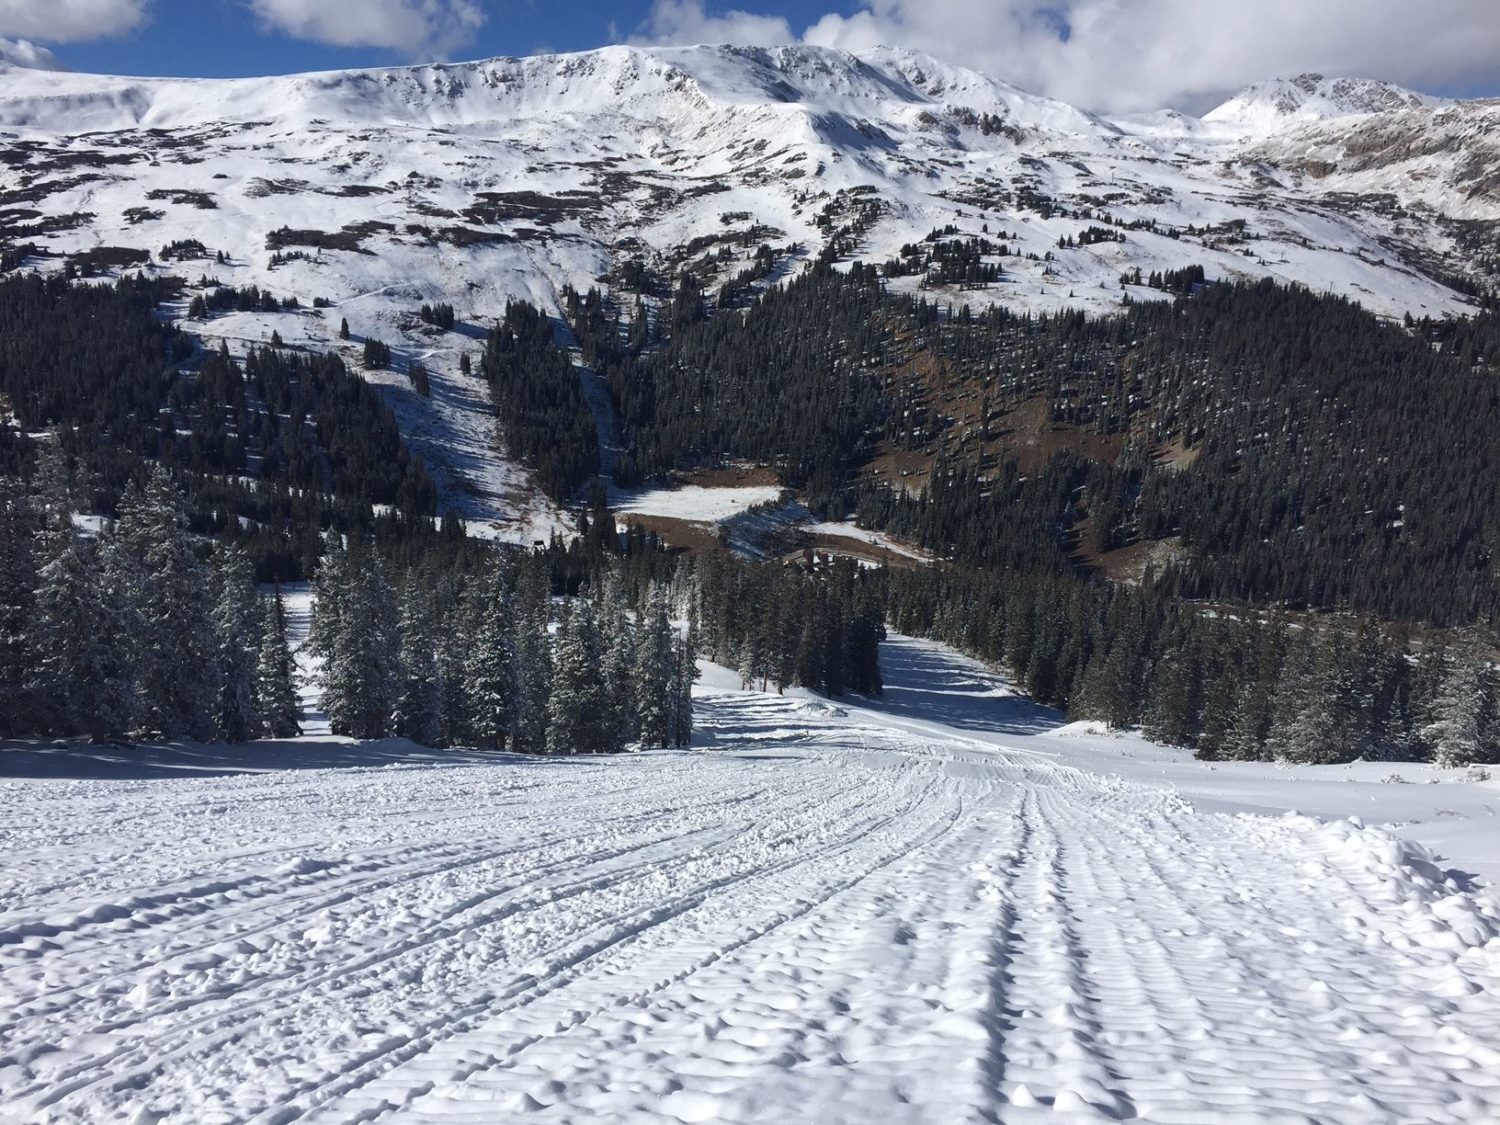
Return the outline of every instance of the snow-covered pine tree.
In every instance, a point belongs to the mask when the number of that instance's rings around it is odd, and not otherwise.
[[[35,588],[37,584],[37,541],[43,524],[33,499],[17,478],[0,476],[0,737],[15,737],[35,731],[40,724],[39,701],[29,682],[36,656]]]
[[[664,591],[654,590],[640,627],[635,648],[634,689],[639,725],[639,738],[643,745],[653,748],[678,744],[678,700],[680,673],[679,660]]]
[[[699,675],[697,664],[696,646],[691,629],[678,642],[676,648],[676,675],[673,693],[672,722],[673,744],[682,748],[690,745],[692,740],[693,722],[691,690]]]
[[[475,746],[485,749],[503,749],[510,734],[514,718],[516,690],[514,607],[507,595],[503,574],[497,569],[479,580],[472,602],[472,636],[463,673],[467,708],[466,733]]]
[[[1275,700],[1275,714],[1265,747],[1273,760],[1310,764],[1328,764],[1349,759],[1344,736],[1339,730],[1340,712],[1338,701],[1341,679],[1340,632],[1329,628],[1320,635],[1307,631],[1292,645]]]
[[[279,586],[273,597],[262,609],[254,688],[256,706],[264,724],[266,736],[273,738],[293,738],[300,734],[300,707],[296,693],[294,660],[287,637],[285,611]]]
[[[514,691],[511,740],[514,750],[527,753],[542,753],[547,751],[548,700],[552,678],[552,647],[548,633],[550,581],[544,561],[536,556],[530,556],[523,563],[516,590],[512,652]]]
[[[638,636],[638,626],[631,620],[624,584],[613,570],[600,579],[598,614],[601,638],[605,720],[610,739],[621,747],[640,738],[641,719],[638,712],[644,701],[638,689],[636,664]]]
[[[1422,739],[1429,746],[1435,765],[1446,768],[1461,767],[1483,761],[1489,756],[1484,741],[1484,718],[1487,708],[1485,687],[1488,676],[1488,656],[1475,634],[1467,633],[1441,655],[1442,675],[1430,706],[1431,719],[1421,730]]]
[[[314,584],[314,610],[308,640],[308,647],[313,656],[327,664],[347,617],[347,607],[352,581],[349,554],[341,536],[331,531],[324,536],[323,551]]]
[[[261,736],[264,730],[262,716],[256,704],[255,686],[262,613],[251,564],[244,552],[233,546],[221,546],[215,551],[213,571],[215,594],[212,616],[216,684],[214,694],[213,721],[217,736],[229,742],[244,742]]]
[[[393,715],[394,733],[424,745],[435,745],[438,739],[440,703],[440,687],[433,634],[425,592],[410,575],[403,585],[399,605],[398,636],[397,690]]]
[[[125,600],[121,565],[114,560],[119,545],[86,540],[70,528],[48,533],[35,596],[35,663],[32,674],[33,695],[43,704],[43,724],[57,734],[84,733],[95,739],[124,738],[135,728],[138,696],[133,661],[127,658],[137,632],[130,604]]]
[[[131,641],[141,710],[137,722],[143,733],[168,738],[205,738],[213,735],[216,660],[211,620],[211,582],[186,527],[178,492],[165,468],[154,469],[144,490],[130,489],[122,500],[114,536],[119,545],[125,597],[134,614],[137,632]]]
[[[1220,760],[1237,761],[1258,761],[1262,759],[1269,723],[1268,697],[1253,683],[1245,683],[1237,692],[1229,728],[1219,753]]]
[[[459,584],[451,574],[444,574],[439,582],[439,589],[434,601],[434,653],[438,678],[438,745],[445,747],[476,744],[468,733],[467,665],[475,622],[462,609],[464,601]]]
[[[1189,651],[1179,648],[1167,652],[1161,656],[1151,674],[1150,687],[1150,705],[1147,711],[1144,730],[1148,738],[1165,745],[1184,746],[1191,742],[1196,724],[1193,702],[1193,681],[1199,671]]]
[[[559,627],[547,706],[548,726],[546,740],[547,752],[552,755],[594,754],[614,752],[621,748],[609,726],[604,686],[599,671],[602,654],[602,639],[593,605],[585,600],[578,600],[569,607]]]
[[[1309,740],[1316,734],[1305,727],[1304,721],[1311,717],[1314,706],[1312,699],[1316,669],[1316,651],[1309,634],[1303,629],[1287,648],[1286,658],[1270,705],[1271,717],[1264,745],[1264,754],[1271,761],[1310,762]]]
[[[397,682],[398,645],[394,599],[378,557],[363,549],[351,550],[340,570],[344,571],[348,586],[333,598],[337,617],[326,629],[320,631],[320,644],[326,645],[327,657],[323,668],[324,708],[334,732],[360,739],[379,739],[390,735]]]

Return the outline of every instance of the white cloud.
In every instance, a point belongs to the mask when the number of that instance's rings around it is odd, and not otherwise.
[[[135,30],[145,22],[150,0],[0,0],[0,36],[47,42],[74,42],[106,38]]]
[[[671,44],[731,43],[746,46],[772,46],[796,42],[798,38],[785,18],[758,15],[735,9],[718,16],[706,13],[702,0],[657,0],[644,30],[644,38],[652,42]]]
[[[1425,89],[1500,85],[1500,18],[1492,0],[1243,0],[868,0],[852,15],[828,14],[800,31],[778,20],[746,13],[708,14],[701,0],[659,0],[644,31],[656,41],[802,42],[853,49],[882,44],[917,48],[1037,92],[1102,111],[1131,111],[1172,105],[1200,112],[1252,81],[1314,70],[1333,75],[1379,78]]]
[[[10,39],[0,38],[0,66],[9,65],[38,70],[61,70],[66,69],[53,52],[25,39]]]
[[[248,6],[267,27],[291,37],[338,46],[392,48],[414,56],[446,54],[467,42],[487,18],[477,0],[357,0],[353,3],[336,4],[326,0],[247,0]]]

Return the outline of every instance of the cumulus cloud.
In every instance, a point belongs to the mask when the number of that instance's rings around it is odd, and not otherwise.
[[[9,65],[38,70],[61,70],[66,69],[54,53],[43,47],[24,39],[10,39],[0,38],[0,66]]]
[[[1314,70],[1332,75],[1380,78],[1423,89],[1500,86],[1500,23],[1493,0],[1435,0],[1423,5],[1401,0],[1025,0],[867,0],[852,14],[828,13],[802,29],[742,10],[714,15],[701,0],[658,0],[643,32],[656,41],[800,42],[851,49],[880,45],[911,46],[1038,92],[1101,111],[1122,112],[1171,106],[1200,112],[1252,81]]]
[[[292,37],[336,46],[393,48],[415,56],[447,54],[467,42],[487,19],[477,0],[359,0],[355,3],[335,4],[325,0],[247,0],[248,6],[268,28]]]
[[[702,0],[657,0],[645,27],[643,38],[651,42],[680,45],[722,42],[745,46],[774,46],[796,42],[798,38],[785,18],[760,15],[740,10],[711,15],[705,9]]]
[[[106,38],[135,30],[146,21],[150,0],[14,0],[0,0],[0,36],[47,42],[74,42]]]

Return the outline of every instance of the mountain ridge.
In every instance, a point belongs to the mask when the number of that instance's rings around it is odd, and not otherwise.
[[[1166,299],[1150,277],[1199,266],[1209,281],[1265,279],[1348,295],[1384,317],[1466,315],[1483,279],[1500,273],[1483,249],[1500,217],[1500,153],[1486,146],[1495,107],[1464,102],[1321,120],[1289,119],[1282,129],[1254,137],[1182,114],[1108,120],[913,51],[705,47],[613,47],[579,54],[252,79],[134,79],[0,68],[0,263],[30,269],[193,277],[173,315],[184,315],[206,280],[326,305],[293,318],[236,310],[208,317],[193,330],[240,350],[278,335],[289,345],[356,353],[365,338],[391,346],[398,370],[420,361],[439,391],[426,401],[406,398],[403,375],[372,372],[397,397],[405,433],[474,519],[513,510],[528,486],[513,466],[484,457],[494,422],[459,372],[460,359],[514,297],[556,314],[565,289],[601,288],[617,303],[659,304],[682,274],[749,296],[822,260],[879,262],[889,287],[946,304],[1114,314],[1129,302]],[[414,314],[435,301],[456,306],[458,327],[436,332]]]

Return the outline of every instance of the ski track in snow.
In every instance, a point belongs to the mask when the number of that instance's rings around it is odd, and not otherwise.
[[[1351,824],[1198,812],[1167,790],[1075,769],[1031,748],[1013,699],[981,730],[971,698],[962,733],[930,718],[895,718],[859,706],[704,689],[699,702],[704,752],[574,761],[453,758],[456,764],[280,772],[194,779],[19,781],[0,786],[0,824],[8,861],[0,878],[0,1122],[748,1122],[1480,1122],[1500,1119],[1500,908],[1451,884],[1388,834]]]

